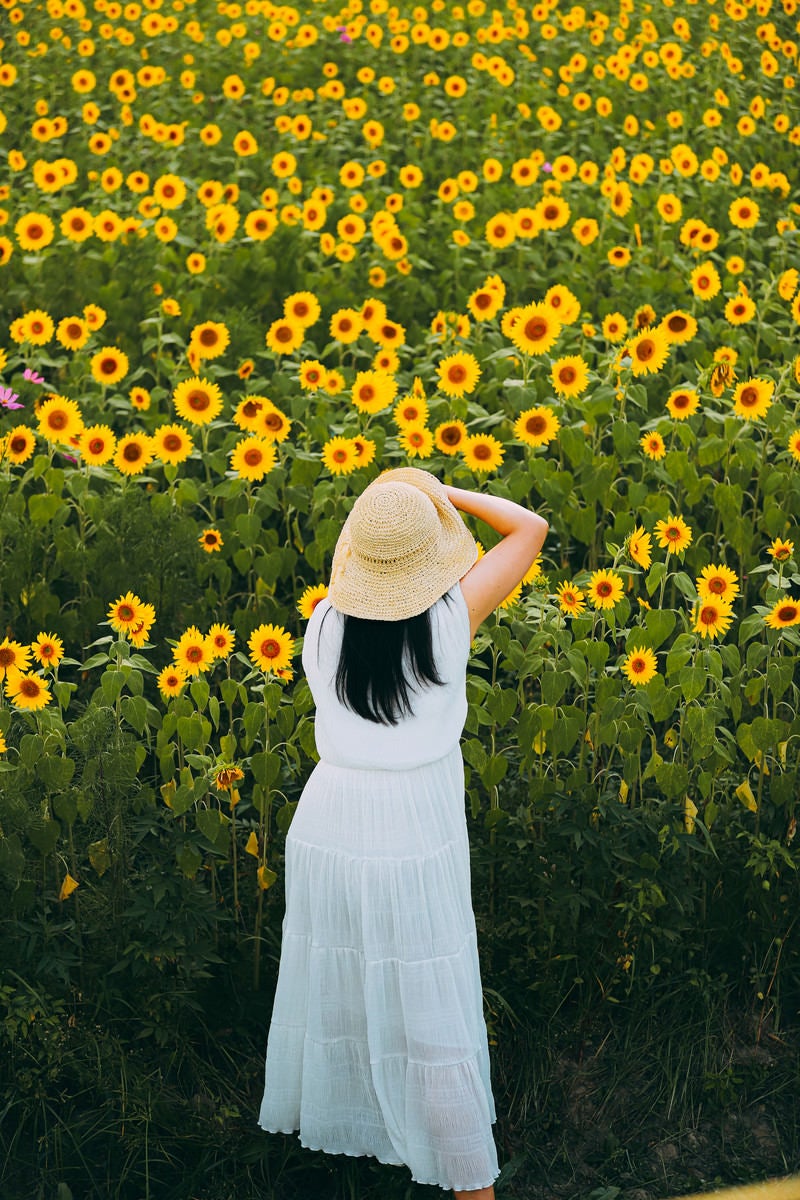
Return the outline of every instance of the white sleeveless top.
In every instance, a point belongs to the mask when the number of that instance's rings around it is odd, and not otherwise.
[[[458,743],[467,715],[466,668],[471,642],[468,609],[459,583],[430,608],[433,660],[443,685],[415,684],[411,697],[413,715],[401,717],[394,726],[368,721],[341,704],[334,689],[343,629],[343,617],[325,598],[317,604],[308,622],[301,659],[316,706],[315,733],[318,752],[322,761],[344,767],[368,769],[402,770],[421,766],[447,756]]]

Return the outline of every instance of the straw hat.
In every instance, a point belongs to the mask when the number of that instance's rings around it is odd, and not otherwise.
[[[469,570],[478,557],[476,544],[440,482],[428,472],[414,468],[401,468],[383,473],[357,499],[343,527],[334,552],[328,598],[333,607],[342,613],[367,619],[399,621],[422,613],[439,599]]]

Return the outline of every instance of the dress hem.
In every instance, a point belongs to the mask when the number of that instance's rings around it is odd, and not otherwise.
[[[400,1159],[391,1160],[380,1157],[367,1151],[357,1152],[308,1143],[300,1135],[299,1140],[302,1147],[311,1151],[354,1158],[369,1157],[383,1165],[394,1166],[408,1166]],[[435,1186],[444,1190],[463,1191],[479,1190],[493,1186],[500,1174],[499,1170],[488,1182],[480,1183],[460,1184],[442,1183],[438,1180],[422,1179],[417,1177],[412,1170],[411,1177],[413,1182],[426,1186]],[[258,1122],[260,1128],[266,1133],[290,1135],[300,1132],[296,1129],[271,1128]]]

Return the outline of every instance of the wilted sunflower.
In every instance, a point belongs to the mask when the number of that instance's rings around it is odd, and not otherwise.
[[[657,673],[657,659],[654,651],[649,647],[638,647],[628,653],[622,663],[621,669],[631,684],[638,686],[647,684]]]
[[[467,435],[464,442],[462,451],[466,465],[470,467],[473,471],[486,472],[496,469],[503,462],[504,452],[502,444],[490,434],[482,434]]]
[[[304,619],[309,619],[314,610],[321,600],[327,596],[328,592],[328,588],[326,584],[318,584],[306,588],[301,595],[297,605],[298,611]]]
[[[735,414],[746,420],[755,420],[764,417],[771,405],[774,386],[774,380],[755,377],[749,380],[741,381],[734,390],[733,397],[733,406]]]
[[[534,447],[542,445],[546,445],[556,437],[560,428],[560,422],[553,409],[547,406],[538,406],[523,411],[516,420],[514,426],[514,434],[516,438],[526,444]]]
[[[658,539],[658,545],[669,553],[682,553],[690,544],[692,540],[692,530],[680,516],[670,516],[665,520],[659,520],[655,525],[655,533]]]
[[[474,391],[481,373],[481,369],[476,359],[472,354],[465,352],[458,352],[444,358],[439,364],[437,369],[439,382],[439,389],[449,396],[458,397],[470,394]]]
[[[276,673],[279,669],[289,667],[294,650],[294,640],[283,627],[270,624],[262,624],[255,629],[248,640],[249,656],[254,665],[263,671]]]

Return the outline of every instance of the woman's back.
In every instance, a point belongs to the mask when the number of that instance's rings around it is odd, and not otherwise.
[[[460,585],[456,585],[430,609],[433,660],[442,685],[416,685],[411,695],[413,714],[401,717],[396,725],[386,725],[364,719],[344,706],[337,696],[335,682],[343,629],[343,616],[324,599],[317,605],[307,626],[303,650],[303,665],[316,705],[315,727],[317,747],[321,759],[334,765],[370,769],[404,770],[443,758],[458,744],[467,713],[465,676],[470,644],[469,618]]]

